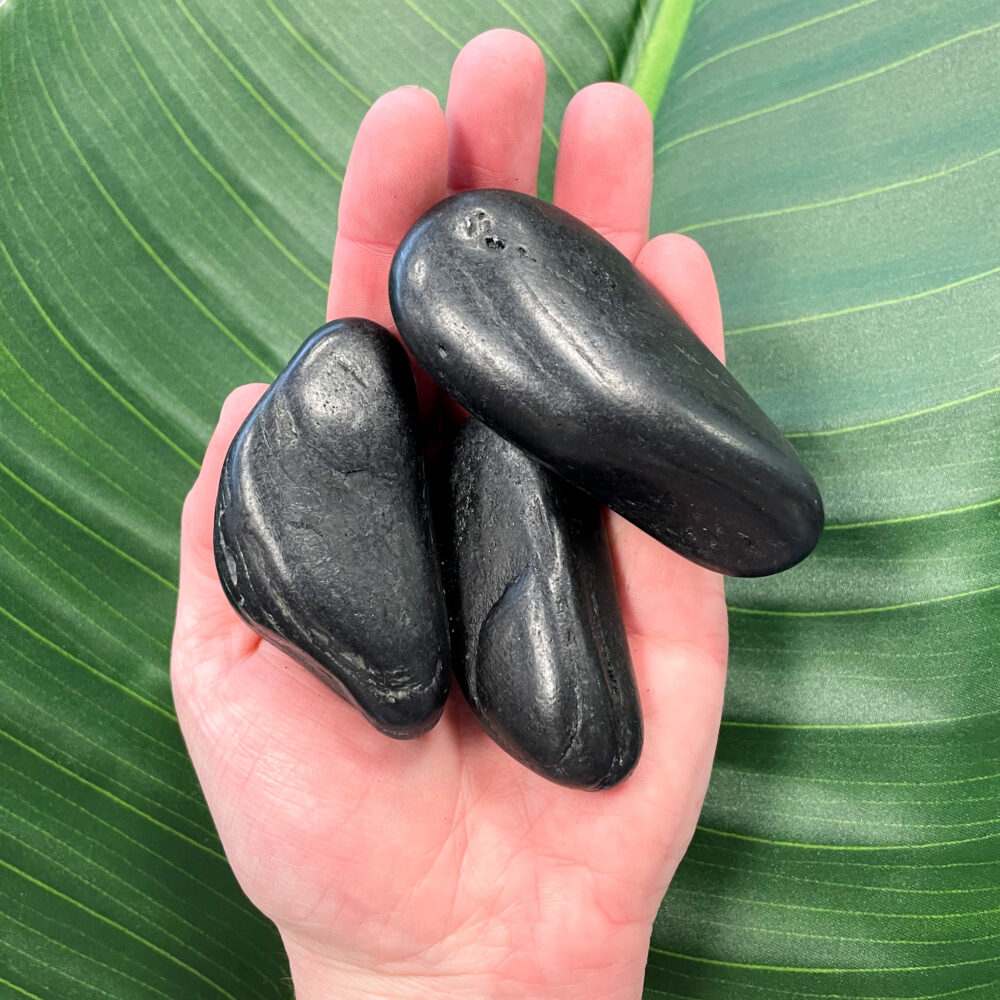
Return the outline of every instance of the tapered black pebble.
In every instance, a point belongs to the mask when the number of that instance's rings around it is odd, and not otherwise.
[[[601,789],[623,781],[638,760],[642,742],[641,714],[599,505],[477,421],[469,419],[460,430],[451,449],[441,541],[452,621],[455,668],[467,697],[487,732],[516,759],[552,781],[575,787]]]
[[[223,469],[215,515],[215,558],[222,585],[232,605],[256,632],[280,647],[361,710],[380,731],[395,737],[412,737],[430,728],[440,715],[449,688],[450,654],[442,585],[431,526],[415,388],[406,352],[387,330],[367,320],[345,319],[326,325],[309,338],[252,411],[231,444]]]
[[[402,241],[393,260],[389,291],[393,314],[403,339],[423,368],[469,411],[566,478],[684,556],[717,571],[736,576],[759,576],[784,570],[803,559],[815,546],[823,525],[822,503],[814,482],[783,435],[656,290],[610,242],[566,212],[524,194],[479,189],[450,197],[424,213]]]

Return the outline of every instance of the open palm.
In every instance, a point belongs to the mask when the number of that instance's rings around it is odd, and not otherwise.
[[[230,440],[265,386],[239,388],[228,400],[183,512],[180,592],[172,666],[175,699],[183,731],[229,859],[250,899],[279,926],[288,949],[299,1000],[333,996],[638,997],[653,915],[692,833],[707,783],[720,717],[726,657],[726,618],[720,578],[677,557],[614,514],[607,521],[647,733],[643,755],[633,775],[617,788],[594,794],[555,786],[515,763],[488,739],[455,689],[437,728],[420,739],[400,743],[382,736],[311,675],[250,631],[229,607],[217,580],[212,553],[212,516],[221,465]],[[451,191],[490,185],[534,193],[541,133],[545,65],[534,43],[511,31],[493,31],[472,40],[456,59],[445,114],[429,91],[403,87],[376,102],[361,125],[344,181],[327,315],[359,315],[392,326],[386,290],[389,261],[400,238],[420,213]],[[563,119],[554,201],[603,233],[645,273],[711,348],[722,354],[721,316],[711,268],[697,244],[677,235],[647,241],[652,172],[652,128],[646,108],[634,93],[616,84],[597,84],[576,94]]]

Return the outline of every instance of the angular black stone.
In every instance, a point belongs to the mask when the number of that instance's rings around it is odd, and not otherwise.
[[[401,336],[422,367],[465,408],[545,464],[687,558],[730,576],[760,576],[786,569],[803,559],[815,546],[823,525],[822,503],[816,485],[783,435],[649,282],[603,236],[560,209],[525,195],[495,189],[460,193],[436,205],[418,220],[397,249],[390,276],[390,302]]]
[[[234,608],[257,633],[280,647],[354,705],[382,732],[400,738],[418,735],[433,725],[442,711],[450,679],[449,641],[441,578],[432,531],[415,390],[407,353],[389,332],[369,320],[347,319],[327,324],[308,339],[252,411],[231,444],[222,472],[215,519],[215,560],[223,587]]]
[[[452,621],[455,670],[470,703],[489,735],[518,761],[557,783],[591,789],[609,787],[626,778],[639,758],[642,741],[641,714],[599,505],[472,418],[459,430],[449,455],[446,501],[439,506],[448,523],[439,531]]]

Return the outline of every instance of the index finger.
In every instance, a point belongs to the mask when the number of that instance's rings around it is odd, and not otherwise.
[[[418,87],[402,87],[381,97],[371,107],[360,126],[347,167],[341,196],[327,307],[327,319],[355,316],[365,317],[392,329],[393,325],[387,291],[389,266],[397,245],[410,226],[426,210],[445,196],[448,168],[448,134],[444,116],[433,93]]]

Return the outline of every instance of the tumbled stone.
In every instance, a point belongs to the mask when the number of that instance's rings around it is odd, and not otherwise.
[[[822,503],[815,484],[782,434],[651,284],[602,236],[564,211],[524,194],[478,189],[452,196],[424,213],[400,244],[391,268],[390,303],[401,336],[422,367],[467,410],[564,477],[686,557],[721,573],[757,577],[786,569],[803,559],[815,546],[823,525]]]
[[[327,324],[309,338],[257,404],[233,440],[223,467],[215,517],[215,558],[222,585],[233,607],[258,634],[273,642],[354,705],[382,732],[402,739],[428,730],[440,716],[449,686],[450,661],[447,619],[431,523],[414,382],[405,350],[387,330],[367,320],[347,319]]]
[[[634,678],[619,606],[610,555],[598,504],[477,421],[469,419],[460,430],[449,453],[445,502],[439,506],[446,523],[439,530],[452,627],[455,669],[470,704],[491,737],[517,760],[554,782],[597,790],[621,782],[637,763],[642,743],[642,724]]]

